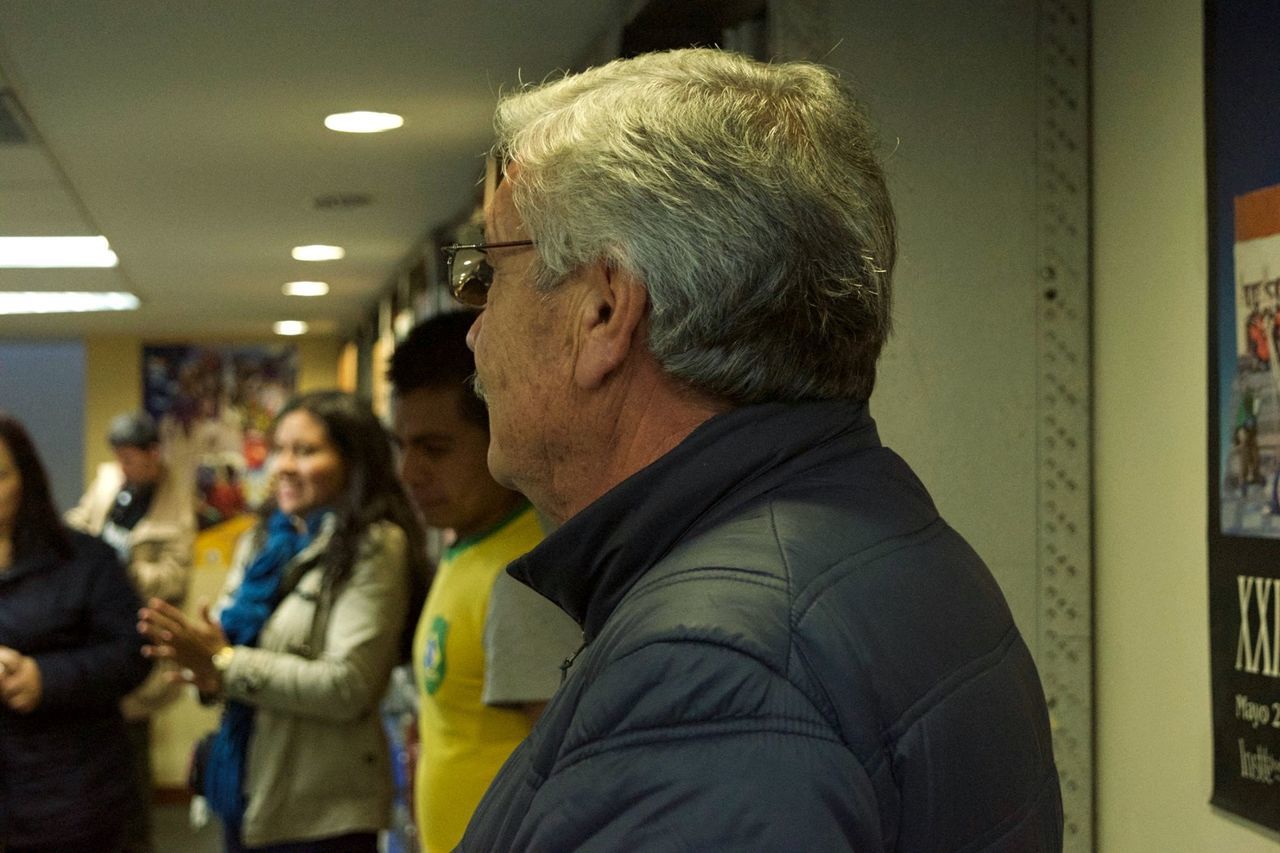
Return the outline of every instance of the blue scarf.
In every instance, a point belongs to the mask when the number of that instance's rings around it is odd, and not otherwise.
[[[278,594],[284,567],[314,539],[327,515],[326,511],[316,511],[306,518],[305,532],[299,533],[290,517],[277,510],[268,520],[266,542],[249,564],[231,603],[220,615],[220,621],[229,643],[236,646],[255,646],[262,628],[278,603]],[[210,747],[203,792],[212,810],[221,817],[229,830],[238,833],[246,805],[243,789],[245,757],[253,727],[254,707],[237,701],[227,700],[219,727]]]

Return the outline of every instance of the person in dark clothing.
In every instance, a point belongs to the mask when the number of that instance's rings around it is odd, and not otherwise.
[[[1060,850],[1062,806],[1045,699],[1035,666],[999,588],[982,560],[944,520],[906,463],[881,445],[867,406],[888,327],[896,226],[870,126],[857,103],[830,71],[808,63],[765,64],[717,50],[694,49],[634,57],[505,96],[497,110],[499,180],[486,204],[484,244],[446,247],[449,279],[458,300],[482,309],[468,336],[476,357],[476,387],[490,409],[489,467],[498,481],[525,494],[559,528],[507,570],[577,619],[586,639],[539,722],[490,785],[463,837],[462,851],[837,850]]]
[[[144,601],[155,595],[180,607],[185,599],[192,563],[196,525],[191,488],[165,464],[158,427],[147,412],[129,412],[113,417],[106,435],[116,461],[100,464],[97,475],[77,505],[65,514],[64,521],[72,528],[97,537],[114,548],[140,598]],[[134,791],[126,824],[125,853],[153,853],[152,823],[153,774],[151,764],[151,717],[181,696],[180,686],[169,681],[169,668],[155,665],[149,678],[120,702],[133,751]]]
[[[19,421],[0,413],[0,848],[9,853],[42,851],[112,853],[123,844],[123,808],[130,794],[130,749],[118,702],[144,679],[149,669],[134,624],[139,602],[114,551],[98,539],[64,528],[52,503],[47,477],[32,442]]]

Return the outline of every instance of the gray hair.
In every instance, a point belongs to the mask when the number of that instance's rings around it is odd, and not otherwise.
[[[513,203],[536,245],[541,264],[537,285],[547,290],[585,264],[602,260],[643,280],[651,303],[647,345],[664,370],[696,390],[735,404],[831,398],[866,399],[874,388],[876,359],[889,333],[890,280],[895,258],[895,223],[870,125],[859,105],[832,72],[810,63],[765,64],[719,50],[691,49],[641,55],[510,94],[500,100],[495,119],[498,156],[521,167],[511,187]]]

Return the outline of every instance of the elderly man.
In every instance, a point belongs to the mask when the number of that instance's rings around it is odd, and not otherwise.
[[[765,65],[716,50],[686,50],[620,61],[504,98],[497,110],[498,148],[505,175],[486,211],[486,245],[450,248],[455,294],[485,308],[470,332],[480,388],[490,410],[489,466],[498,481],[521,491],[561,526],[508,571],[560,605],[583,626],[585,643],[536,727],[495,779],[464,835],[463,850],[1055,850],[1061,846],[1062,812],[1045,702],[1033,660],[987,567],[945,522],[905,462],[880,444],[867,405],[889,323],[889,287],[895,252],[895,222],[865,117],[831,72],[803,63]]]

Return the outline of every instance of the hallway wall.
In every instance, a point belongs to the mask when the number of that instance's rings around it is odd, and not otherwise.
[[[83,435],[81,429],[85,382],[84,346],[76,340],[50,340],[40,341],[10,340],[0,342],[0,408],[21,421],[35,443],[49,478],[55,504],[62,510],[74,504],[81,492]]]
[[[880,135],[889,186],[899,223],[900,255],[894,278],[894,333],[882,357],[872,407],[884,442],[902,455],[926,484],[946,520],[970,541],[998,579],[1025,638],[1037,656],[1037,609],[1036,310],[1040,289],[1036,277],[1036,6],[1029,0],[993,0],[977,7],[920,0],[897,2],[827,3],[830,42],[821,61],[841,70],[865,103]]]
[[[1094,0],[1095,279],[1097,739],[1099,850],[1132,853],[1175,851],[1274,851],[1280,837],[1211,807],[1211,728],[1207,613],[1207,256],[1202,11],[1201,0]]]

